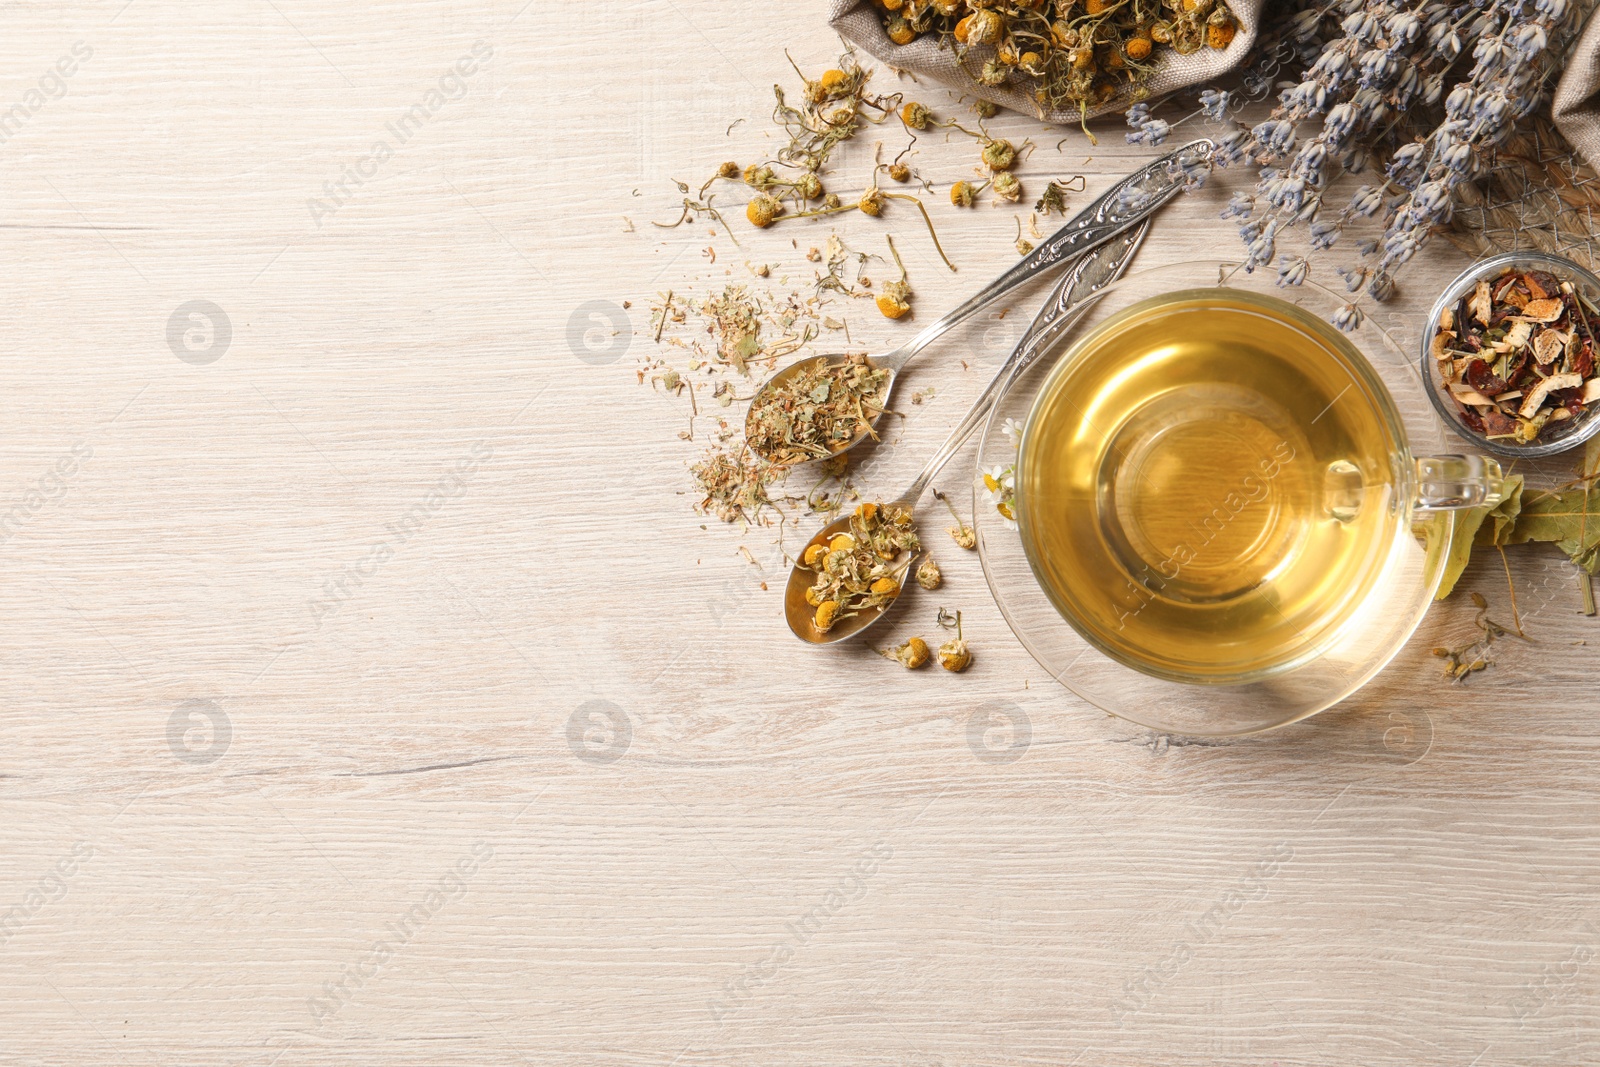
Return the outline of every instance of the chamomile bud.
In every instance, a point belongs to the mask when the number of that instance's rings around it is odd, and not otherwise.
[[[981,155],[984,164],[994,171],[1003,171],[1009,169],[1016,160],[1016,152],[1014,147],[1009,141],[1002,139],[993,139],[984,144]]]
[[[749,221],[758,228],[764,228],[768,226],[784,212],[783,204],[777,198],[767,194],[761,194],[752,199],[747,206],[746,214]]]

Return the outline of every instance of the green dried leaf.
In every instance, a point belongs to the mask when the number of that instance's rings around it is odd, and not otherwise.
[[[1586,492],[1575,490],[1567,492],[1542,494],[1524,502],[1514,527],[1504,544],[1514,544],[1535,541],[1555,543],[1576,564],[1592,575],[1600,571],[1600,487]]]
[[[1453,527],[1449,553],[1439,587],[1435,595],[1435,600],[1442,600],[1450,595],[1469,561],[1475,537],[1491,509],[1487,507],[1479,507],[1455,512],[1452,516]]]
[[[1511,535],[1521,510],[1524,480],[1522,475],[1512,475],[1505,478],[1502,500],[1487,511],[1487,521],[1478,529],[1474,543],[1479,546],[1489,547],[1511,543],[1508,539]]]

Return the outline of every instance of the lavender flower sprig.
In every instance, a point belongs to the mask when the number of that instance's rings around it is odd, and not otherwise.
[[[1509,138],[1517,122],[1544,105],[1561,53],[1573,35],[1575,0],[1309,0],[1286,8],[1262,30],[1263,56],[1242,78],[1246,94],[1263,95],[1275,79],[1283,85],[1271,116],[1250,128],[1236,123],[1216,138],[1215,166],[1251,160],[1261,169],[1253,192],[1235,194],[1222,217],[1239,219],[1247,271],[1278,261],[1278,283],[1300,285],[1310,272],[1308,256],[1278,255],[1278,240],[1294,227],[1305,226],[1312,253],[1336,246],[1346,227],[1363,219],[1382,219],[1383,237],[1358,245],[1359,263],[1339,270],[1348,291],[1382,302],[1395,292],[1395,274],[1451,218],[1459,187],[1487,171],[1495,150]],[[1137,116],[1130,110],[1130,142],[1159,144],[1171,128],[1142,104]],[[1330,186],[1340,175],[1365,172],[1371,166],[1378,174],[1337,209],[1326,201]],[[1200,99],[1200,113],[1217,122],[1236,102],[1210,89]],[[1364,315],[1353,300],[1333,317],[1343,329],[1357,329]],[[1299,67],[1285,84],[1278,75]]]

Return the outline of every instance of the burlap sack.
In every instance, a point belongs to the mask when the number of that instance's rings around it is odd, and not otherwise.
[[[1015,89],[986,87],[975,82],[957,64],[951,52],[940,48],[934,35],[924,35],[907,45],[895,45],[887,36],[876,4],[869,0],[830,0],[829,22],[839,34],[889,66],[923,76],[961,92],[1031,116],[1039,114],[1033,98]],[[1226,50],[1204,48],[1184,57],[1167,48],[1160,49],[1161,63],[1148,84],[1154,98],[1182,88],[1214,80],[1242,63],[1255,42],[1264,0],[1229,0],[1229,6],[1240,22],[1239,30]],[[1089,116],[1121,111],[1129,105],[1126,99],[1118,97],[1088,110]],[[1076,125],[1080,117],[1077,111],[1050,110],[1043,117],[1050,122]],[[989,48],[973,50],[973,56],[985,57],[993,52]]]
[[[1591,15],[1577,42],[1568,49],[1565,68],[1559,80],[1552,101],[1552,113],[1556,126],[1590,166],[1600,170],[1600,17]]]

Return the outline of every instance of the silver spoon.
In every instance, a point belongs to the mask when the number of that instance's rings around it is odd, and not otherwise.
[[[906,491],[886,506],[912,510],[935,476],[986,419],[1003,384],[1045,350],[1086,308],[1086,300],[1123,274],[1143,240],[1150,224],[1147,218],[1105,244],[1083,255],[1070,273],[1055,288],[1046,303],[960,423],[951,432]],[[792,570],[785,592],[785,615],[791,630],[805,642],[819,645],[834,644],[860,634],[880,620],[894,601],[840,620],[825,632],[815,626],[815,610],[805,599],[806,590],[813,584],[815,572],[797,562]],[[851,516],[848,512],[812,536],[799,558],[813,545],[826,543],[839,533],[847,532]],[[914,554],[899,576],[901,593],[918,557]]]
[[[1184,186],[1171,164],[1208,158],[1215,146],[1209,139],[1199,139],[1168,153],[1119,181],[1011,268],[972,297],[890,353],[868,357],[869,364],[889,371],[879,413],[851,440],[828,455],[837,456],[869,436],[883,416],[901,371],[916,355],[953,328],[1020,288],[1032,279],[1065,266],[1071,259],[1103,244],[1133,226],[1174,197]],[[745,436],[753,451],[771,463],[781,460],[757,446],[756,417],[779,389],[819,359],[835,366],[851,358],[843,353],[806,357],[777,372],[758,390],[747,411]],[[811,459],[830,458],[822,454]]]

